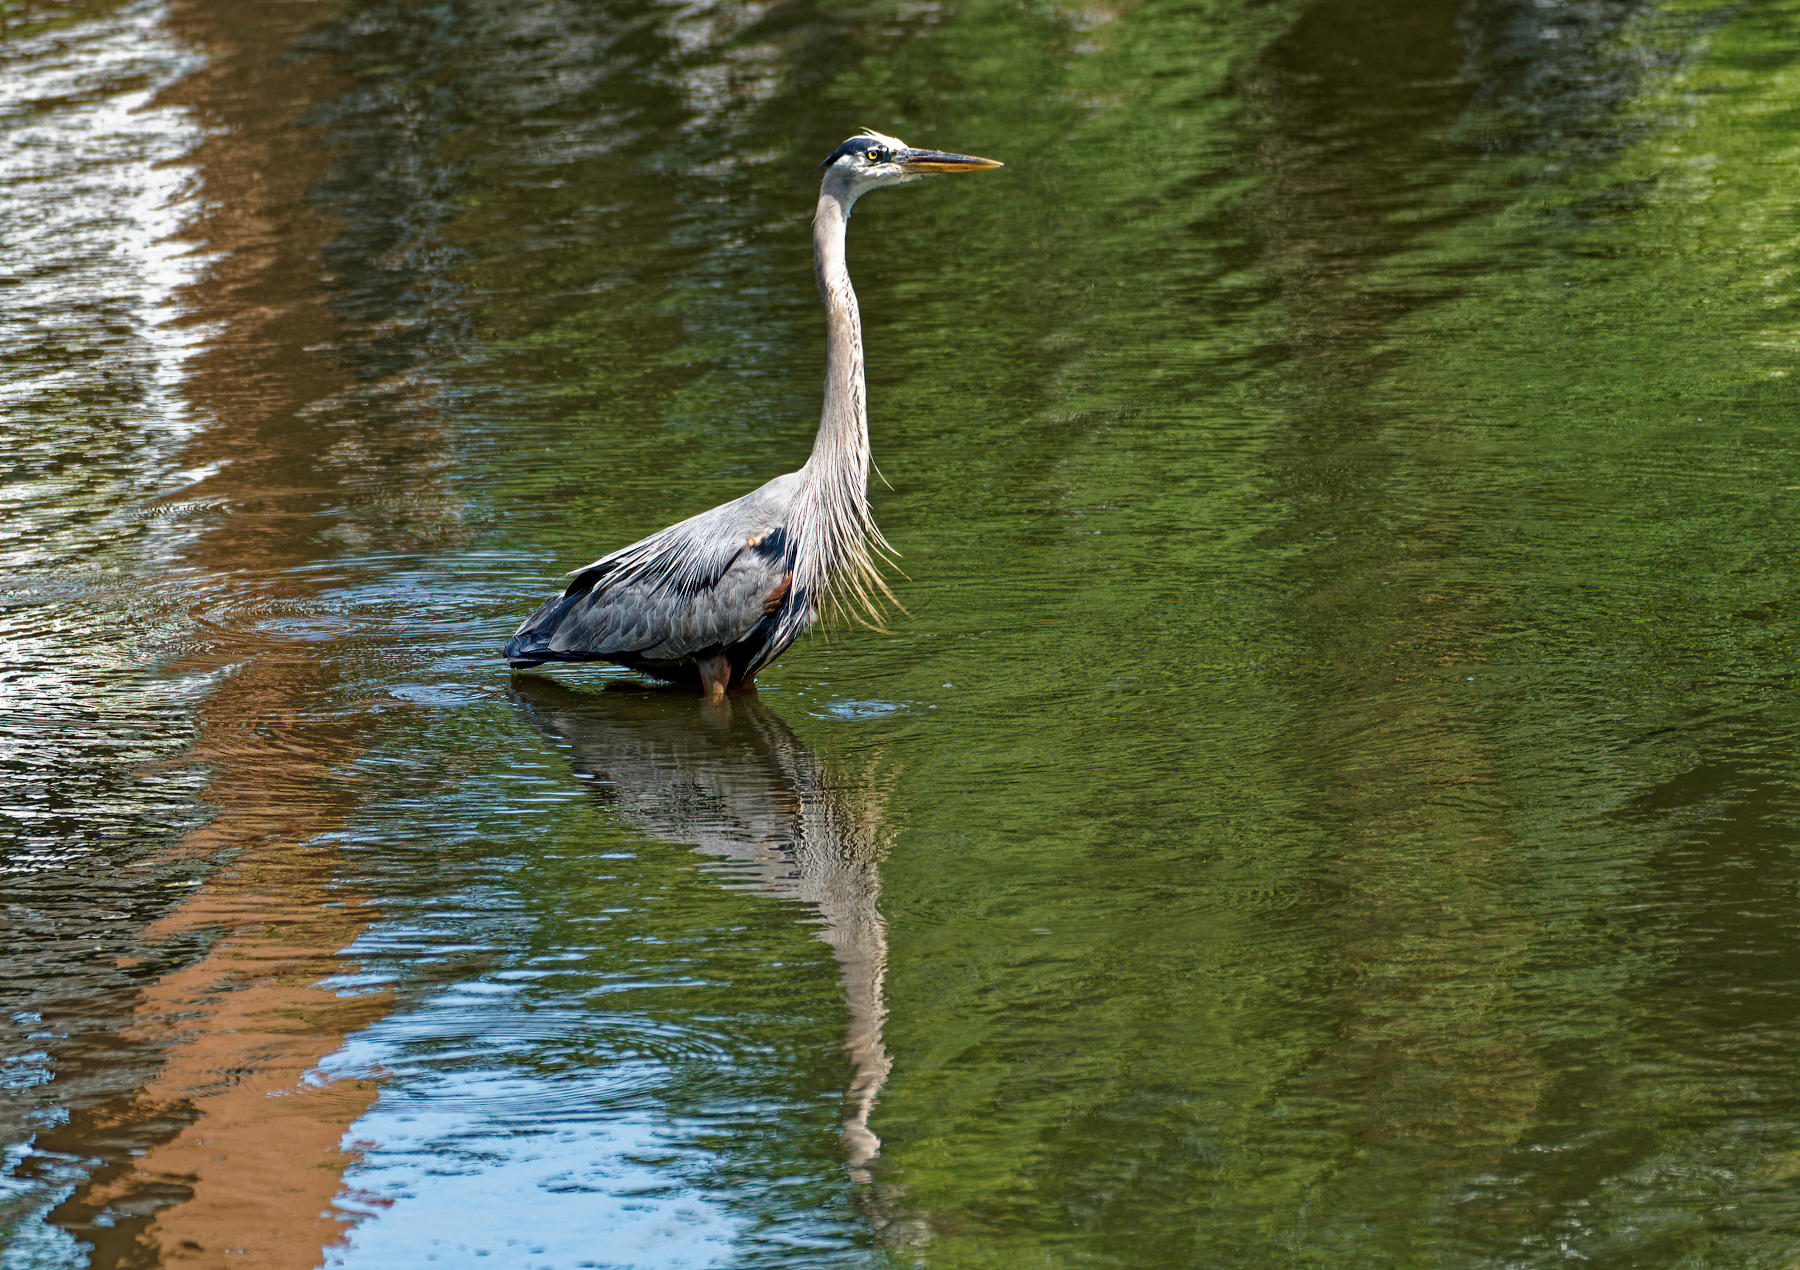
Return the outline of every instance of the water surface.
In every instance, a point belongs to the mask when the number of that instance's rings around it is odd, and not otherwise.
[[[0,365],[4,982],[0,1267],[1270,1267],[1789,1267],[1798,1259],[1800,926],[1796,924],[1795,401],[1796,6],[1675,0],[904,5],[152,0],[65,7],[9,0],[0,51],[6,361]],[[509,677],[495,650],[565,569],[798,465],[816,422],[823,333],[808,258],[813,163],[860,126],[1005,160],[1004,171],[870,195],[849,244],[868,337],[878,519],[903,554],[891,626],[813,635],[723,709],[602,669]]]

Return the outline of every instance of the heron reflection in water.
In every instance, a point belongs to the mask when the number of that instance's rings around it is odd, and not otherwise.
[[[773,896],[810,905],[823,920],[819,932],[839,964],[849,1019],[843,1046],[853,1064],[842,1135],[847,1162],[856,1180],[864,1181],[881,1144],[868,1125],[871,1110],[892,1066],[883,1043],[886,928],[877,906],[886,782],[877,772],[855,779],[828,766],[772,711],[753,698],[707,706],[697,717],[693,703],[658,691],[577,693],[544,678],[520,677],[513,681],[512,698],[529,720],[566,750],[575,772],[603,781],[615,812],[648,835],[733,863],[732,875]]]
[[[551,661],[612,661],[670,681],[699,683],[712,698],[744,686],[806,631],[829,599],[879,620],[880,598],[889,594],[876,560],[888,547],[872,518],[865,493],[870,459],[860,314],[845,262],[845,233],[853,205],[868,190],[937,175],[1001,167],[992,159],[912,148],[896,138],[870,132],[843,142],[826,160],[814,222],[815,268],[827,315],[827,359],[822,416],[810,458],[798,471],[778,476],[755,491],[658,532],[574,572],[572,582],[525,621],[503,650],[511,666],[522,669]]]

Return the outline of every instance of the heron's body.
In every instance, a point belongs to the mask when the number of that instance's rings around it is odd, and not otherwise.
[[[885,590],[875,556],[887,547],[869,513],[866,492],[869,453],[860,318],[844,259],[845,233],[852,205],[865,190],[930,174],[1000,166],[991,160],[912,149],[896,139],[869,134],[848,141],[828,160],[814,223],[815,264],[827,315],[827,364],[824,411],[811,457],[800,470],[777,477],[749,494],[678,523],[578,570],[564,592],[541,606],[509,641],[503,653],[515,669],[553,661],[606,660],[679,682],[697,682],[713,696],[747,684],[812,625],[824,600],[835,597],[872,611]]]
[[[610,555],[577,572],[563,594],[543,604],[504,650],[514,666],[550,661],[609,660],[673,681],[702,682],[702,664],[724,658],[728,685],[742,684],[798,638],[814,618],[813,599],[793,587],[793,539],[785,528],[802,474],[789,472],[742,497],[702,513]]]

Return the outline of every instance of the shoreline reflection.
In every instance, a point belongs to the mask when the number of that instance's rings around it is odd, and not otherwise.
[[[882,1143],[868,1126],[872,1109],[893,1065],[883,1041],[887,931],[879,909],[879,864],[887,845],[883,819],[894,776],[875,759],[858,772],[820,758],[774,711],[753,696],[701,704],[691,694],[657,689],[612,689],[599,693],[577,692],[544,677],[514,676],[509,695],[522,715],[567,753],[571,767],[617,815],[653,839],[687,846],[713,859],[732,887],[757,890],[816,910],[819,935],[838,962],[848,1019],[842,1047],[853,1063],[841,1135],[848,1172],[857,1183],[868,1183]]]

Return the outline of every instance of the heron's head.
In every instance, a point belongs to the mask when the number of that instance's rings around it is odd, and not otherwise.
[[[825,189],[836,189],[851,201],[870,189],[948,173],[979,171],[1004,166],[997,161],[973,156],[913,148],[897,138],[868,131],[841,144],[823,163]]]

